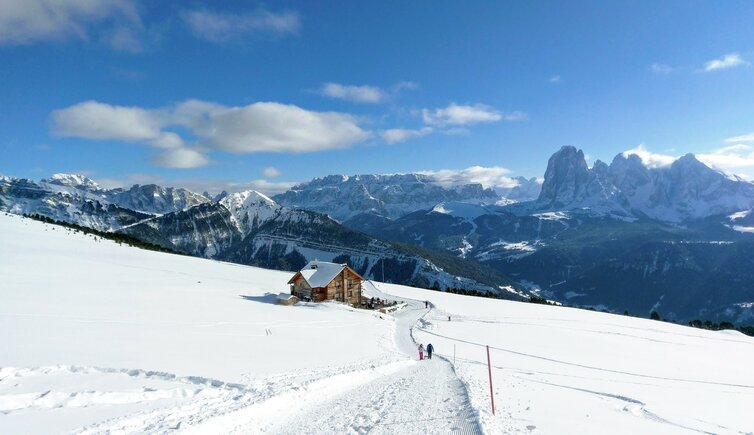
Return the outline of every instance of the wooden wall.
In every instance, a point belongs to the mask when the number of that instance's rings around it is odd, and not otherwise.
[[[303,297],[312,297],[312,293],[311,289],[303,277],[299,276],[297,280],[291,285],[291,293],[295,295],[300,299]]]
[[[356,305],[359,305],[361,301],[361,281],[360,277],[350,270],[346,268],[324,288],[319,288],[311,289],[303,278],[299,276],[297,280],[291,286],[291,292],[301,298],[307,296],[317,303],[326,300],[334,300]]]

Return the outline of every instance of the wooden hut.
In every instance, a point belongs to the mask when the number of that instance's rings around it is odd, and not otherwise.
[[[289,280],[291,294],[302,300],[310,300],[316,302],[331,300],[357,305],[361,302],[363,278],[346,264],[339,264],[314,260],[309,263]]]

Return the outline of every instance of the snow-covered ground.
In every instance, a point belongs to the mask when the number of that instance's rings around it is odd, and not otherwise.
[[[335,303],[274,306],[275,293],[287,291],[286,282],[293,274],[135,249],[15,216],[1,214],[0,227],[0,433],[168,433],[548,433],[751,433],[754,429],[751,405],[754,401],[754,340],[739,334],[697,330],[652,321],[572,309],[468,297],[384,284],[365,284],[374,295],[389,293],[410,304],[393,316],[352,309]],[[490,344],[497,415],[490,414],[485,347]],[[424,343],[432,342],[442,358],[417,362],[414,338]]]
[[[310,387],[319,380],[341,375],[343,385],[356,384],[406,361],[393,344],[393,318],[354,310],[338,304],[302,304],[293,307],[274,305],[276,293],[288,291],[287,281],[293,274],[135,249],[20,217],[1,214],[0,223],[0,433],[65,432],[92,425],[95,430],[112,428],[130,431],[155,431],[207,421],[218,415]],[[159,415],[162,408],[171,415]]]
[[[415,328],[414,335],[423,343],[432,343],[439,354],[455,363],[455,370],[468,388],[472,405],[477,409],[483,429],[493,433],[535,432],[560,434],[613,433],[754,433],[754,370],[754,339],[734,331],[713,332],[648,320],[576,309],[477,298],[384,284],[377,284],[382,290],[401,298],[426,299],[436,306]],[[486,345],[490,347],[496,411],[494,417],[491,412]]]

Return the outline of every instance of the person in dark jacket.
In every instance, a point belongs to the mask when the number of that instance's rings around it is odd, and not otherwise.
[[[432,360],[432,354],[434,350],[432,343],[428,344],[426,348],[428,359]]]

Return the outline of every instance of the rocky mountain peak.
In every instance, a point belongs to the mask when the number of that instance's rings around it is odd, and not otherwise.
[[[56,173],[49,178],[41,180],[43,182],[63,186],[85,189],[86,190],[99,190],[100,186],[97,183],[83,175],[75,174]]]
[[[287,207],[303,208],[328,214],[334,218],[343,221],[362,214],[372,214],[393,219],[421,209],[430,209],[439,203],[449,201],[482,202],[495,203],[500,197],[498,193],[477,183],[444,183],[432,174],[410,173],[408,174],[367,174],[350,176],[332,175],[299,184],[288,191],[273,197],[277,202]]]
[[[246,235],[261,225],[279,215],[284,208],[262,193],[252,190],[229,194],[220,200],[220,204],[230,211],[240,230]]]
[[[563,147],[550,158],[541,194],[537,202],[537,208],[570,210],[587,208],[595,212],[606,212],[645,217],[671,222],[680,222],[690,219],[697,219],[717,214],[733,212],[754,207],[754,184],[742,180],[729,177],[698,160],[694,154],[686,154],[667,166],[648,168],[640,157],[634,154],[619,153],[608,166],[598,160],[591,169],[587,168],[581,151],[573,147]]]
[[[552,155],[549,160],[538,202],[542,205],[548,207],[564,206],[580,199],[584,196],[585,191],[593,176],[587,165],[583,151],[571,146],[563,146],[560,150]]]

